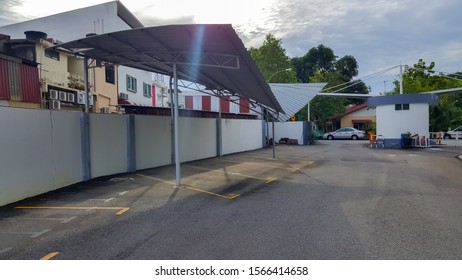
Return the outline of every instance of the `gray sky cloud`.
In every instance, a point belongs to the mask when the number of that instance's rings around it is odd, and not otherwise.
[[[417,0],[258,0],[250,2],[242,0],[233,1],[234,5],[239,5],[240,12],[235,15],[224,6],[226,2],[197,0],[195,5],[203,9],[211,8],[210,14],[218,18],[231,19],[235,16],[242,16],[235,22],[227,22],[233,24],[246,47],[259,47],[269,32],[280,39],[289,57],[303,56],[311,48],[321,44],[332,48],[337,56],[352,55],[359,61],[360,78],[400,64],[415,64],[420,57],[427,62],[436,61],[436,70],[446,72],[462,71],[462,26],[459,22],[460,10],[460,0],[425,1]],[[180,5],[189,5],[179,0],[171,0],[167,2],[156,2],[148,1],[144,4],[135,5],[132,1],[122,1],[146,26],[181,23],[202,23],[200,16],[188,12],[193,6],[182,9],[178,12]],[[0,26],[26,19],[18,11],[16,7],[31,0],[0,0]],[[372,80],[365,80],[366,84],[371,86],[375,95],[384,90],[384,81],[396,79],[400,69],[396,69]],[[169,17],[162,17],[167,11],[176,11]],[[36,17],[45,16],[45,14],[37,12]],[[42,4],[52,0],[41,0]],[[202,10],[196,10],[200,15]],[[65,11],[66,6],[60,8]]]

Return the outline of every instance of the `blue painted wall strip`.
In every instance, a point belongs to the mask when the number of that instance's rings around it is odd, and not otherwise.
[[[89,114],[81,113],[80,115],[81,147],[82,181],[86,181],[91,179],[91,162],[90,139],[90,127]]]
[[[135,116],[133,115],[126,115],[127,135],[127,172],[136,172],[136,156],[135,125]]]

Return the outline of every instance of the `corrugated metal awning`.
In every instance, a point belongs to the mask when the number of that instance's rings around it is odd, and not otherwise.
[[[269,83],[271,89],[276,97],[284,112],[279,114],[279,121],[287,121],[290,117],[298,112],[305,106],[324,88],[327,83],[317,83],[287,84],[283,84]]]
[[[232,26],[228,24],[191,24],[189,25],[173,25],[139,28],[93,36],[62,44],[56,47],[67,49],[90,58],[166,75],[173,76],[173,66],[176,65],[178,79],[184,80],[200,84],[211,90],[226,91],[232,94],[243,96],[278,112],[284,112],[267,83]]]

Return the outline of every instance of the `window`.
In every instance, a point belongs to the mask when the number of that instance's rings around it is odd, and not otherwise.
[[[58,51],[51,49],[47,48],[46,50],[45,48],[45,57],[47,57],[55,60],[60,61],[60,53]]]
[[[106,65],[105,68],[105,76],[106,82],[111,84],[115,84],[115,69],[114,65]]]
[[[136,78],[133,77],[129,75],[126,76],[127,86],[127,91],[135,92],[136,94],[137,90],[137,82]]]
[[[148,97],[152,97],[152,86],[146,83],[143,83],[143,96]]]
[[[399,111],[400,110],[409,110],[410,106],[409,104],[395,104],[395,110]]]

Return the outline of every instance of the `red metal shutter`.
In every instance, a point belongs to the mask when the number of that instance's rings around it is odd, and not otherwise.
[[[225,113],[229,113],[230,107],[230,97],[226,96],[221,98],[220,99],[221,112]]]
[[[240,98],[240,113],[248,113],[250,112],[249,108],[250,104],[249,100],[245,98]]]
[[[191,109],[192,111],[193,107],[193,96],[185,96],[185,108],[187,109]]]
[[[9,83],[8,64],[6,60],[2,59],[0,59],[0,100],[10,100]]]
[[[40,86],[38,74],[38,69],[35,67],[23,64],[21,64],[20,67],[21,94],[23,103],[24,102],[37,103],[41,103],[41,99]]]
[[[211,96],[202,96],[202,110],[205,111],[211,111]]]

